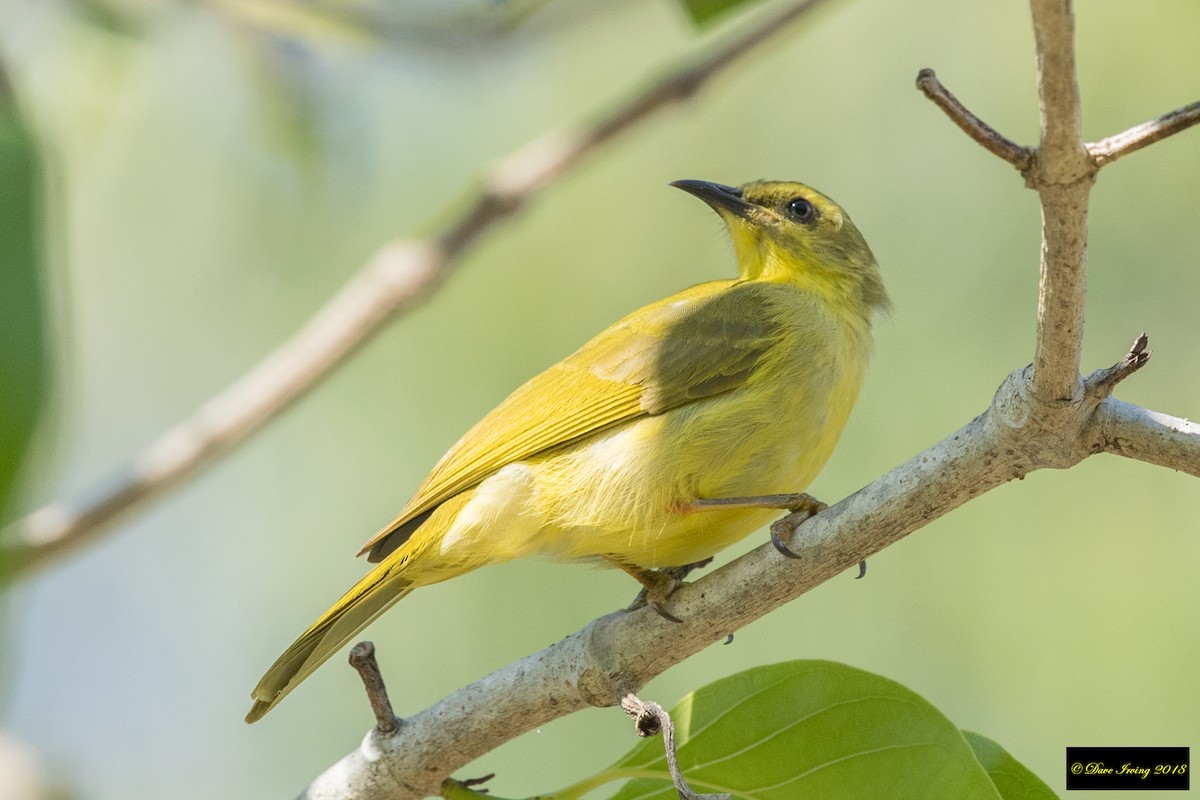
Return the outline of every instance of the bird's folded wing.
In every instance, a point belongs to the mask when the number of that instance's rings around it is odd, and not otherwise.
[[[569,357],[521,386],[462,437],[438,463],[399,515],[362,547],[360,553],[372,551],[372,561],[396,548],[376,546],[410,522],[463,490],[471,488],[506,465],[563,446],[637,417],[660,414],[696,400],[736,389],[747,381],[778,338],[777,324],[766,310],[772,286],[755,282],[716,281],[696,286],[637,311],[602,332]]]

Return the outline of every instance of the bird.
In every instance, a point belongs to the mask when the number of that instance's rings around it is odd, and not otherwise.
[[[872,347],[872,316],[891,307],[877,261],[857,226],[835,201],[801,182],[757,180],[736,187],[702,180],[679,180],[670,184],[704,201],[724,221],[736,255],[737,277],[700,283],[631,313],[513,392],[448,450],[399,513],[360,549],[376,565],[288,647],[254,688],[247,723],[258,720],[363,628],[415,589],[492,564],[532,555],[620,568],[642,583],[646,603],[670,620],[669,596],[680,582],[669,569],[700,562],[772,521],[797,496],[811,512],[823,507],[802,493],[830,457],[859,393]]]

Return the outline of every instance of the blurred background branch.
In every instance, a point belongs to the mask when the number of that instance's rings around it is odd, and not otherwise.
[[[820,0],[802,0],[781,6],[696,57],[690,57],[578,130],[551,134],[535,140],[499,162],[483,180],[483,187],[467,200],[463,209],[426,239],[388,243],[366,265],[295,334],[246,375],[202,406],[195,414],[164,433],[127,467],[80,499],[55,501],[18,521],[0,536],[0,581],[11,580],[85,545],[133,509],[177,487],[247,438],[308,391],[396,315],[424,301],[479,236],[518,211],[533,196],[558,179],[595,150],[667,106],[688,99],[708,81],[817,5]],[[267,4],[271,7],[291,8],[291,4]]]

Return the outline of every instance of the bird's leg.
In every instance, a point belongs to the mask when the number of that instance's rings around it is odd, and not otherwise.
[[[766,495],[723,498],[706,498],[693,500],[678,507],[680,512],[692,512],[727,509],[754,508],[768,508],[789,510],[794,512],[807,511],[811,514],[828,506],[806,493],[787,493]]]
[[[692,571],[708,566],[713,560],[712,556],[702,560],[688,564],[678,566],[662,568],[658,571],[666,573],[678,580],[683,581]]]
[[[673,622],[682,622],[682,620],[667,611],[666,606],[668,598],[682,583],[681,577],[700,564],[661,570],[653,570],[629,563],[611,555],[605,557],[610,563],[626,572],[643,586],[643,590],[630,608],[632,610],[640,607],[644,604],[649,606],[663,618]],[[674,573],[684,569],[678,578]]]
[[[698,511],[737,508],[776,508],[789,510],[791,514],[778,520],[771,525],[771,541],[780,553],[790,558],[800,558],[789,546],[795,530],[808,519],[829,506],[806,493],[703,499],[693,500],[684,509]]]

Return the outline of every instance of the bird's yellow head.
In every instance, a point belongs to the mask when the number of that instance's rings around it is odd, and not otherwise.
[[[891,306],[875,258],[861,233],[841,207],[827,196],[801,183],[758,180],[735,187],[700,180],[680,180],[670,184],[702,199],[720,215],[728,227],[736,251],[740,279],[785,280],[820,294],[833,304],[868,314],[872,308],[886,309]]]

